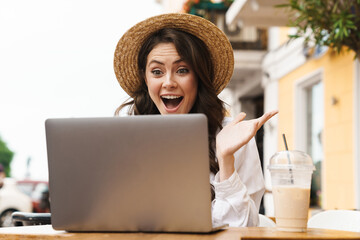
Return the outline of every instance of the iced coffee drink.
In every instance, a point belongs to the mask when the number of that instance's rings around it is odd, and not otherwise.
[[[273,193],[275,209],[275,214],[277,227],[279,230],[300,232],[307,228],[308,213],[310,194],[310,188],[306,188],[287,186],[282,186],[280,187],[275,187],[272,189]],[[291,201],[288,200],[291,199]]]
[[[283,151],[275,154],[270,160],[269,169],[271,173],[272,183],[272,189],[274,201],[276,225],[278,230],[282,231],[301,232],[306,231],[307,227],[308,213],[310,198],[310,192],[311,178],[314,167],[311,158],[305,153],[297,151]]]

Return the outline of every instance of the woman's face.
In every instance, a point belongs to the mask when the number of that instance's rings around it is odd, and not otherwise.
[[[198,82],[196,78],[193,70],[189,64],[183,61],[179,55],[173,43],[160,43],[154,47],[147,57],[145,76],[145,80],[147,85],[149,94],[161,114],[174,114],[172,113],[182,114],[189,113],[195,102],[197,95]]]

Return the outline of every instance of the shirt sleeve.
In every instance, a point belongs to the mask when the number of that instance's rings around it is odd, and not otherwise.
[[[258,226],[259,221],[258,216],[261,199],[264,193],[265,188],[258,152],[256,145],[255,139],[253,138],[244,146],[235,153],[235,170],[231,177],[224,181],[219,182],[219,172],[211,179],[215,190],[215,198],[212,203],[212,212],[213,224],[217,225],[224,224],[228,224],[232,227],[251,226]]]

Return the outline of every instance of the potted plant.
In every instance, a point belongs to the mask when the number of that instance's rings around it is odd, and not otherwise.
[[[304,37],[305,43],[313,42],[319,46],[329,46],[339,53],[345,48],[355,51],[355,57],[360,58],[360,0],[288,0],[288,3],[279,5],[276,6],[280,8],[285,8],[289,10],[291,18],[288,26],[296,28],[296,33],[289,36],[290,40],[295,38]]]

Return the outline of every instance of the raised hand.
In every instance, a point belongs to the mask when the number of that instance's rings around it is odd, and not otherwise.
[[[256,133],[261,127],[265,122],[278,113],[278,111],[276,110],[264,114],[260,117],[255,119],[249,120],[244,120],[247,114],[241,113],[236,116],[234,120],[223,128],[218,134],[216,138],[216,154],[219,162],[220,172],[220,181],[224,180],[231,176],[234,171],[234,153],[250,141],[250,139],[254,137]]]

